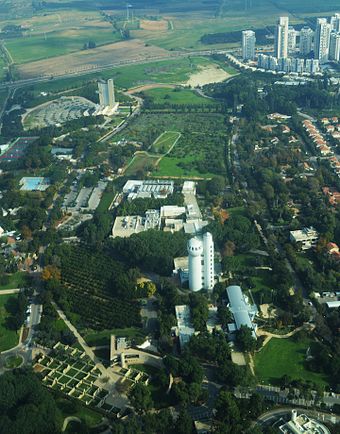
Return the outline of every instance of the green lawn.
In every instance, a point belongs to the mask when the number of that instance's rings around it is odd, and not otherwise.
[[[23,360],[24,359],[20,356],[8,356],[5,360],[5,367],[9,369],[13,369],[18,367],[22,364]]]
[[[97,208],[98,213],[99,212],[103,212],[107,211],[113,200],[115,196],[115,193],[113,192],[104,192]]]
[[[215,175],[212,173],[202,173],[195,169],[187,169],[180,166],[181,163],[192,163],[198,160],[198,158],[194,156],[190,156],[179,158],[176,157],[164,156],[160,162],[157,168],[152,174],[154,176],[182,177],[185,178],[197,178],[195,177],[204,178],[211,178]]]
[[[168,83],[179,84],[187,81],[190,75],[198,71],[200,66],[206,66],[212,63],[211,59],[204,57],[193,57],[189,59],[185,58],[181,59],[160,61],[138,65],[129,66],[118,68],[108,71],[102,72],[100,75],[104,78],[114,77],[117,86],[125,88],[137,87],[141,85],[155,83]]]
[[[289,375],[292,379],[296,380],[300,379],[313,382],[317,384],[323,385],[327,384],[327,380],[323,375],[309,371],[305,367],[306,352],[313,340],[308,339],[296,342],[293,338],[285,339],[280,339],[272,338],[269,342],[255,357],[255,373],[261,383],[274,385],[278,384],[278,380],[284,375]]]
[[[16,273],[9,275],[9,282],[3,285],[0,285],[0,292],[1,294],[1,290],[13,289],[18,288],[25,286],[26,282],[27,273],[21,272],[16,272]]]
[[[181,135],[181,133],[174,131],[167,131],[163,133],[155,140],[155,141],[152,146],[153,151],[160,154],[166,154],[178,141]]]
[[[6,64],[2,57],[0,57],[0,80],[1,82],[4,78],[6,73],[7,67],[6,69]]]
[[[188,89],[175,88],[175,89],[158,88],[154,88],[143,92],[146,97],[150,98],[152,104],[181,105],[216,105],[216,101],[212,99],[202,97],[192,90]]]
[[[159,156],[151,156],[145,153],[146,154],[138,154],[132,158],[132,159],[125,173],[126,176],[132,176],[136,174],[137,172],[142,171],[152,170],[153,169],[156,162],[159,158]]]
[[[140,342],[144,342],[143,341],[145,337],[145,333],[142,329],[134,328],[128,328],[124,329],[116,329],[106,330],[98,332],[93,333],[89,333],[84,336],[84,338],[88,345],[93,346],[102,346],[110,344],[110,338],[112,334],[123,337],[126,337],[130,339],[135,339]]]
[[[64,398],[58,394],[56,401],[57,405],[61,412],[63,417],[65,418],[69,416],[74,416],[80,418],[88,427],[92,427],[97,425],[101,422],[102,418],[101,414],[93,410],[82,405],[79,401],[75,402]]]
[[[10,349],[18,344],[19,336],[16,331],[8,329],[6,325],[6,320],[10,315],[8,311],[6,310],[5,306],[8,300],[12,298],[16,298],[16,295],[0,295],[0,352]]]

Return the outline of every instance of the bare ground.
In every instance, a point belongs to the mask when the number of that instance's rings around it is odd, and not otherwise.
[[[90,72],[104,66],[116,65],[120,62],[125,62],[131,60],[136,62],[155,58],[168,57],[169,53],[162,48],[151,46],[146,47],[143,41],[135,39],[136,40],[123,41],[98,47],[94,49],[81,51],[74,53],[29,63],[18,66],[19,73],[22,79],[32,78],[46,76],[56,76],[86,71]]]

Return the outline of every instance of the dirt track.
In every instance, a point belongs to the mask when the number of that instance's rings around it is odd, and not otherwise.
[[[70,54],[28,63],[18,66],[19,73],[22,79],[46,76],[55,76],[86,71],[90,71],[103,66],[120,63],[118,61],[139,60],[146,60],[158,57],[166,57],[170,54],[165,50],[158,47],[150,46],[146,47],[144,42],[138,39],[134,40],[124,41],[95,48],[91,50],[85,50]]]

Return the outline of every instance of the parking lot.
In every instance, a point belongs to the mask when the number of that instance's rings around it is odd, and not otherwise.
[[[23,124],[26,129],[41,128],[52,126],[57,126],[73,120],[78,119],[84,116],[87,116],[96,109],[97,105],[91,101],[84,98],[76,96],[68,97],[64,97],[45,103],[26,113],[23,117]]]

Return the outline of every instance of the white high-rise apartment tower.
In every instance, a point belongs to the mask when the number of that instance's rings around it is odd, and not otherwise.
[[[116,104],[115,98],[114,83],[113,79],[110,79],[106,82],[102,80],[98,82],[99,100],[100,106],[113,108]]]
[[[212,235],[208,232],[201,236],[196,236],[188,241],[189,269],[189,289],[192,291],[200,291],[201,289],[212,290],[214,286],[214,245]]]
[[[340,61],[340,33],[336,32],[332,32],[330,36],[329,58],[329,59],[338,62]]]
[[[340,13],[336,13],[335,15],[331,17],[331,29],[336,32],[340,32]]]
[[[254,60],[255,56],[255,52],[256,38],[255,32],[251,30],[246,30],[242,32],[242,56],[244,60]]]
[[[313,48],[313,41],[314,33],[312,29],[308,27],[303,27],[300,32],[300,51],[301,55],[306,56],[310,54],[312,52]]]
[[[315,34],[314,47],[314,58],[319,60],[321,64],[328,61],[329,53],[329,46],[330,40],[331,26],[328,22],[326,18],[317,18],[317,25]]]
[[[288,56],[288,38],[289,22],[289,18],[287,17],[280,17],[276,26],[275,32],[274,51],[274,56],[279,59],[282,58],[287,58]]]
[[[296,49],[297,36],[297,32],[293,27],[289,27],[288,32],[288,53],[295,53]]]

